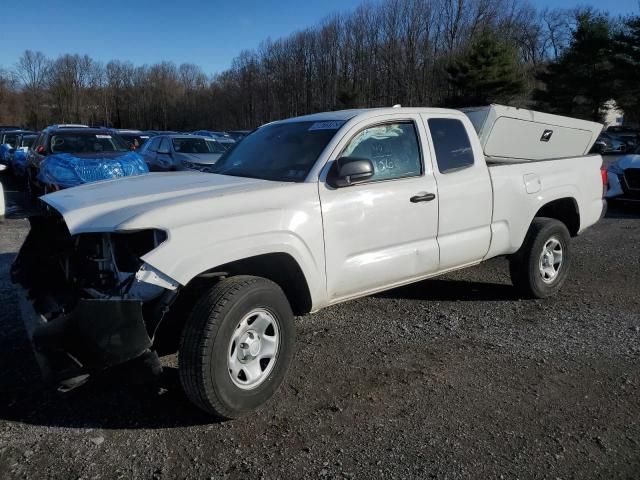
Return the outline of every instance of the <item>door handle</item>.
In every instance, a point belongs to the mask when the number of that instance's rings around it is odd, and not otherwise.
[[[416,195],[410,198],[410,202],[413,203],[424,202],[428,202],[434,200],[436,197],[436,195],[432,193],[425,193],[427,194],[422,194]]]

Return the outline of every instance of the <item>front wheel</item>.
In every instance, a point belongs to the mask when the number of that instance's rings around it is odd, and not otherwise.
[[[263,278],[248,276],[236,276],[220,281],[197,302],[184,328],[179,349],[179,375],[184,391],[192,402],[206,412],[223,419],[236,418],[256,409],[267,401],[275,392],[282,382],[293,357],[295,337],[294,317],[287,299],[280,287],[272,281]]]
[[[535,218],[532,223],[521,247],[510,259],[510,273],[513,284],[524,296],[536,298],[545,298],[557,293],[564,283],[567,277],[571,259],[570,244],[570,235],[566,226],[560,221],[549,218]]]

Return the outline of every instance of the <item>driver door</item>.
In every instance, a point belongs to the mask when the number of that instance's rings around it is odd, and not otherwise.
[[[392,287],[437,272],[439,265],[439,250],[437,241],[438,211],[437,189],[429,155],[428,143],[417,115],[385,115],[364,121],[349,131],[332,156],[332,160],[342,157],[368,158],[374,166],[374,176],[368,181],[341,188],[330,187],[326,181],[326,175],[333,162],[329,161],[323,172],[319,185],[324,231],[328,297],[331,303]]]

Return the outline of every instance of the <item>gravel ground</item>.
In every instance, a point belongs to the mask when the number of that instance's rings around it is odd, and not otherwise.
[[[0,478],[366,478],[640,478],[640,206],[614,206],[604,220],[574,241],[574,261],[569,281],[559,296],[544,301],[520,300],[511,289],[506,261],[499,258],[465,271],[337,306],[298,320],[298,349],[293,367],[279,392],[259,413],[233,422],[213,423],[186,400],[177,383],[175,357],[164,357],[165,373],[163,389],[121,386],[116,375],[97,380],[65,396],[43,389],[18,313],[15,294],[7,271],[28,229],[24,220],[9,220],[0,227],[0,470]]]

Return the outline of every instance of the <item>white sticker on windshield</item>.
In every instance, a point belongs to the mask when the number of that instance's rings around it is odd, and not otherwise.
[[[105,135],[95,134],[96,138],[112,139],[111,135]]]
[[[322,122],[316,122],[308,129],[309,131],[318,130],[335,130],[339,129],[343,124],[344,126],[345,121],[326,121]]]

